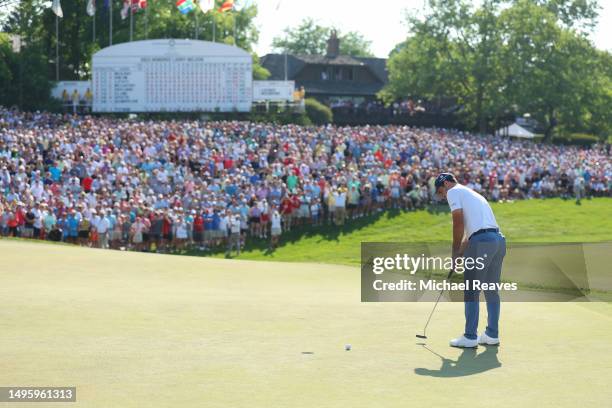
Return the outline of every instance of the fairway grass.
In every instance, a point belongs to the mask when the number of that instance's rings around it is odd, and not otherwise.
[[[406,212],[385,212],[373,217],[364,218],[353,221],[342,228],[333,226],[314,228],[283,234],[280,247],[274,251],[268,251],[265,244],[259,242],[250,246],[237,259],[272,260],[291,262],[314,262],[355,265],[360,263],[360,242],[450,242],[452,225],[451,218],[446,206],[441,205],[425,210]],[[509,243],[527,242],[540,243],[612,241],[612,198],[599,198],[591,200],[583,200],[581,205],[576,205],[574,200],[551,199],[541,200],[527,200],[492,204],[496,218]]]
[[[359,270],[352,266],[242,261],[134,253],[0,240],[0,250],[4,258],[0,271],[0,331],[0,386],[77,386],[77,403],[52,403],[53,407],[122,408],[161,407],[183,408],[240,407],[464,407],[606,407],[612,399],[612,305],[605,303],[505,303],[502,308],[501,346],[464,352],[447,347],[449,339],[463,332],[463,304],[441,303],[428,330],[427,350],[417,340],[432,303],[360,303]],[[45,404],[5,404],[22,407],[39,407]],[[344,344],[352,344],[352,351],[344,351]]]

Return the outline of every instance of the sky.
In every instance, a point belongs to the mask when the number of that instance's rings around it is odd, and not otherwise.
[[[372,41],[371,48],[375,56],[385,58],[395,45],[405,39],[407,32],[405,22],[405,10],[418,9],[423,6],[423,0],[386,0],[378,2],[370,0],[256,0],[258,7],[258,15],[256,20],[260,33],[259,43],[255,49],[258,55],[264,55],[273,51],[271,46],[273,38],[281,35],[286,27],[296,27],[305,17],[312,17],[318,24],[326,26],[334,26],[343,32],[350,31],[357,31],[363,34],[366,39]],[[600,10],[599,23],[591,38],[598,48],[612,51],[612,0],[599,0],[603,10]]]

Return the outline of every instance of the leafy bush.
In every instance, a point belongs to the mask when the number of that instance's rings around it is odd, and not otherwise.
[[[307,126],[312,124],[309,118],[306,114],[293,112],[290,110],[284,110],[286,111],[274,112],[251,112],[245,120],[249,120],[255,122],[267,123],[288,124],[294,124],[303,126]]]
[[[552,141],[556,144],[573,145],[587,146],[598,142],[602,141],[598,136],[590,134],[580,133],[568,133],[570,134],[558,135],[554,136]]]
[[[315,99],[313,98],[307,98],[305,101],[305,106],[307,115],[310,120],[315,124],[319,125],[331,123],[333,120],[333,114],[330,108],[324,105]]]

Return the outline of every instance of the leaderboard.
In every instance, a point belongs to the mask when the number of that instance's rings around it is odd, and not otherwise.
[[[93,74],[93,112],[183,112],[196,111],[211,112],[246,111],[250,110],[252,101],[252,63],[249,55],[215,55],[205,48],[176,50],[174,44],[170,48],[174,53],[170,52],[162,47],[155,48],[162,55],[94,55]],[[200,55],[179,55],[193,53]]]

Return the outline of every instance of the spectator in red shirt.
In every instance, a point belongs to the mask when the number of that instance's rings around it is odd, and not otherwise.
[[[195,216],[193,222],[193,235],[196,246],[200,249],[204,249],[203,245],[204,227],[204,218],[200,211]]]
[[[23,209],[23,205],[21,203],[19,204],[18,204],[16,212],[15,211],[16,227],[19,229],[23,227],[25,223],[26,219],[25,218],[25,213]]]
[[[299,209],[301,204],[300,199],[298,194],[294,194],[291,198],[291,204],[292,208],[291,217],[292,219],[291,224],[294,225],[299,225],[300,222],[299,217]]]
[[[281,202],[281,214],[283,222],[283,227],[284,231],[290,231],[291,227],[291,223],[292,215],[294,209],[291,194],[289,194],[283,198]]]
[[[87,177],[83,178],[82,183],[83,190],[88,193],[89,191],[90,193],[92,185],[93,181],[93,178],[89,176],[85,176]]]
[[[9,220],[8,218],[7,226],[9,230],[9,236],[17,237],[19,236],[17,216],[17,210],[13,211],[9,211]]]
[[[168,213],[166,212],[165,212],[163,217],[162,232],[162,247],[165,248],[170,247],[173,238],[172,235],[172,221]]]
[[[381,149],[379,149],[374,153],[374,157],[376,157],[376,159],[382,162],[384,159],[384,157],[382,153]]]

